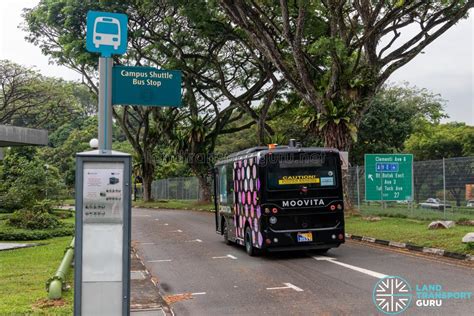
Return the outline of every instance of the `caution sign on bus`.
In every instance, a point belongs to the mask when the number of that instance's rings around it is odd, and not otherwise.
[[[281,185],[302,184],[318,184],[320,183],[320,179],[318,176],[314,175],[296,175],[294,176],[284,176],[278,180],[278,184]]]

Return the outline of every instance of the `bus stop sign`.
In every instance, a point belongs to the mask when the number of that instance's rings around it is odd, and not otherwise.
[[[413,154],[365,154],[365,199],[368,201],[413,201]]]
[[[111,57],[112,54],[121,55],[125,53],[127,48],[127,28],[128,18],[125,14],[105,12],[93,11],[89,11],[87,15],[86,49],[90,52],[95,52],[100,53],[102,57]]]

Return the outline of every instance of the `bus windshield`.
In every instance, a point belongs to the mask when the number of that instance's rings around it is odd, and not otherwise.
[[[118,26],[118,25],[114,23],[102,22],[98,22],[96,27],[96,31],[97,33],[106,34],[116,35],[119,33]]]
[[[290,154],[288,155],[273,157],[273,161],[269,162],[267,170],[267,185],[269,190],[296,190],[304,186],[308,188],[318,188],[335,187],[337,184],[337,168],[336,159],[334,155],[321,154],[303,155]]]

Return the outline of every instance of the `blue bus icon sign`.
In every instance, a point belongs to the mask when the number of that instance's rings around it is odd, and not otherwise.
[[[125,53],[127,49],[127,28],[128,18],[125,14],[105,12],[93,11],[89,11],[87,15],[87,24],[86,47],[89,52],[96,52],[100,53],[102,57],[111,57],[111,55],[120,55]]]

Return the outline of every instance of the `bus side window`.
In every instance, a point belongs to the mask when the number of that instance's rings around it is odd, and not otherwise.
[[[224,165],[219,168],[219,200],[220,204],[227,204],[227,179],[226,166]]]
[[[231,164],[227,166],[228,170],[226,179],[227,183],[226,190],[227,188],[228,205],[232,206],[234,202],[234,190],[233,171],[233,165]]]

